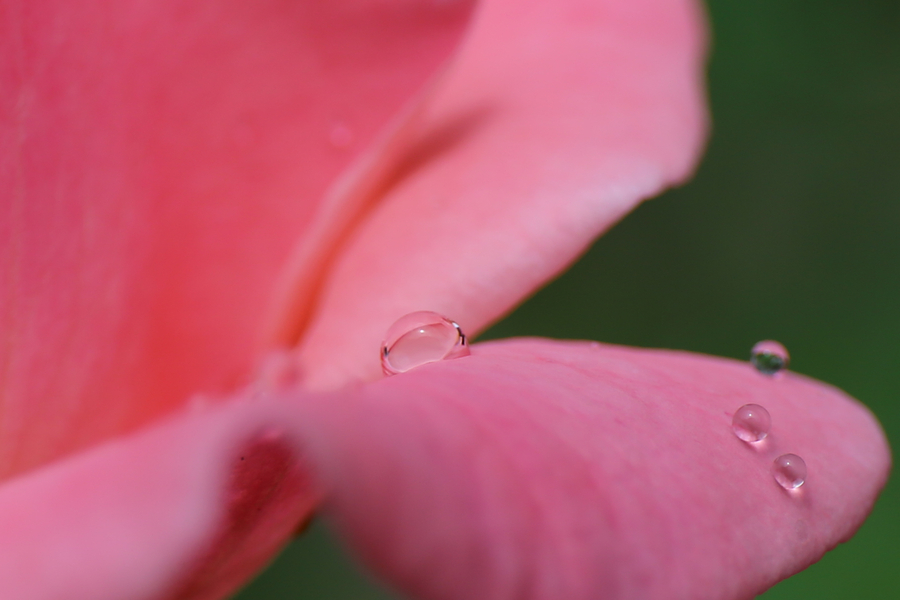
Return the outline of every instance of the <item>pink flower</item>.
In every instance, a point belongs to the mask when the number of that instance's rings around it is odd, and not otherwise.
[[[224,597],[259,569],[315,509],[325,513],[368,567],[411,597],[431,599],[745,598],[810,564],[858,528],[886,479],[891,457],[879,425],[863,407],[837,390],[795,374],[773,379],[728,359],[573,342],[518,339],[475,346],[470,357],[431,364],[382,380],[378,355],[380,339],[393,320],[415,310],[438,310],[475,334],[572,261],[596,236],[641,200],[688,176],[704,142],[703,29],[699,7],[689,0],[568,0],[556,2],[485,1],[470,19],[468,2],[409,0],[158,2],[7,1],[0,4],[0,336],[0,599],[102,600]],[[741,441],[731,431],[732,414],[747,403],[765,404],[772,416],[772,434],[760,445]],[[789,493],[769,473],[775,456],[799,453],[810,467],[807,484]],[[294,347],[299,382],[281,361],[283,347]]]

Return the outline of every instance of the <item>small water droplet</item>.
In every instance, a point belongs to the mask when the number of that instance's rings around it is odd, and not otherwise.
[[[773,475],[778,484],[788,490],[793,490],[803,485],[807,476],[807,468],[803,459],[797,455],[793,454],[784,454],[775,459],[772,469]]]
[[[758,343],[754,346],[751,352],[751,362],[758,371],[764,374],[773,375],[787,368],[790,360],[788,352],[784,346],[776,341],[766,340]]]
[[[349,147],[353,144],[355,136],[351,128],[346,124],[342,122],[335,122],[330,129],[328,139],[329,143],[336,149],[345,149]]]
[[[764,407],[757,404],[746,404],[738,409],[733,416],[732,427],[735,435],[743,441],[752,443],[761,441],[767,437],[771,424],[771,419],[769,413]]]
[[[384,373],[390,375],[404,372],[423,364],[461,357],[469,354],[466,338],[458,324],[436,313],[428,311],[420,311],[408,314],[397,321],[389,328],[382,346],[381,360]]]

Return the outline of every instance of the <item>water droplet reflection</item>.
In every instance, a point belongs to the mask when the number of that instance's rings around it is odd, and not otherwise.
[[[757,404],[746,404],[738,409],[733,416],[732,428],[737,437],[746,442],[752,443],[759,442],[767,437],[771,424],[771,419],[767,410],[763,407]]]
[[[785,454],[775,459],[772,469],[773,475],[776,481],[784,488],[788,490],[792,490],[800,487],[804,483],[807,476],[807,468],[805,462],[800,456],[793,454]]]
[[[773,375],[787,368],[790,360],[788,352],[784,346],[776,341],[766,340],[758,343],[754,346],[751,352],[751,362],[758,371],[764,374]]]
[[[469,354],[466,338],[458,324],[436,313],[428,311],[419,311],[407,315],[398,320],[389,328],[382,346],[381,360],[384,373],[390,375],[405,372],[423,364],[461,357]]]

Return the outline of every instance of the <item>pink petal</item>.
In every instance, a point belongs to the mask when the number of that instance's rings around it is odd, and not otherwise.
[[[320,289],[309,273],[319,261],[295,264],[296,295],[282,300],[282,340],[293,340],[304,323],[303,354],[311,387],[334,387],[350,379],[374,379],[380,372],[376,353],[371,352],[392,322],[410,311],[431,310],[448,315],[472,335],[505,312],[572,261],[597,236],[640,201],[689,175],[704,141],[705,115],[703,85],[704,31],[699,6],[692,0],[517,2],[513,0],[485,1],[459,54],[421,111],[412,139],[389,167],[381,162],[343,191],[349,203],[368,198],[369,214],[340,238],[342,247]]]
[[[112,434],[130,429],[182,403],[191,392],[230,389],[252,364],[269,295],[294,243],[309,226],[326,187],[351,163],[451,51],[466,21],[469,2],[445,4],[403,0],[390,1],[118,2],[19,1],[5,0],[0,7],[0,311],[2,381],[0,385],[0,478],[33,466]]]
[[[21,600],[215,599],[224,596],[262,564],[325,492],[328,510],[353,547],[379,575],[413,597],[422,599],[741,598],[750,596],[813,561],[856,530],[885,480],[890,460],[881,429],[865,409],[835,389],[793,374],[773,381],[743,363],[688,354],[573,343],[522,340],[476,346],[471,357],[436,363],[363,387],[321,396],[286,391],[287,402],[245,402],[184,415],[0,485],[0,597]],[[774,419],[768,446],[750,447],[731,433],[731,413],[748,401],[765,404]],[[773,457],[785,452],[802,454],[810,469],[807,483],[794,495],[778,487],[768,470]],[[313,487],[308,467],[319,477]]]
[[[825,551],[848,539],[865,518],[886,479],[891,459],[882,430],[867,409],[836,389],[792,373],[778,380],[759,374],[747,363],[677,352],[631,349],[597,344],[520,340],[475,346],[471,357],[431,364],[364,387],[342,401],[316,405],[304,418],[309,457],[330,493],[328,509],[351,545],[376,572],[411,597],[432,600],[485,599],[594,599],[749,598],[820,558]],[[772,431],[765,443],[753,447],[737,438],[730,427],[733,413],[745,403],[763,404],[772,415]],[[810,469],[806,483],[793,494],[778,486],[769,470],[774,458],[788,452],[801,455]]]
[[[280,423],[286,422],[282,410],[259,406],[232,406],[226,410],[170,421],[135,436],[116,441],[7,482],[0,489],[0,597],[19,600],[89,600],[212,599],[224,597],[261,567],[282,544],[300,520],[307,516],[317,500],[297,450],[296,440]]]

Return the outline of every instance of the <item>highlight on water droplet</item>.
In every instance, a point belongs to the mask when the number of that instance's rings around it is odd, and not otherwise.
[[[752,349],[751,354],[751,361],[755,368],[760,372],[767,375],[773,375],[780,372],[788,367],[790,358],[788,352],[784,346],[776,341],[770,340],[766,340],[757,343]]]
[[[771,424],[771,419],[769,413],[763,406],[756,404],[747,404],[740,407],[734,414],[732,424],[732,428],[736,436],[745,442],[754,443],[759,442],[767,437]]]
[[[466,337],[457,323],[437,313],[429,311],[420,311],[404,315],[388,329],[382,346],[381,359],[384,374],[391,375],[404,372],[427,363],[463,357],[469,355]]]
[[[798,488],[804,483],[807,476],[807,468],[804,460],[799,456],[795,454],[784,454],[774,460],[772,470],[775,481],[785,489],[790,490]]]

